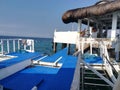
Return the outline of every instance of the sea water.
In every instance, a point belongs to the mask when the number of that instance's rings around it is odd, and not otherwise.
[[[35,52],[39,52],[45,54],[51,55],[53,52],[53,47],[52,49],[53,45],[53,42],[52,44],[53,40],[52,38],[40,38],[38,39],[34,39],[35,48]]]

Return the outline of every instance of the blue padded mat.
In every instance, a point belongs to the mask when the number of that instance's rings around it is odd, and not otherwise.
[[[0,85],[1,84],[6,88],[10,89],[11,90],[30,90],[36,85],[37,85],[43,81],[43,80],[39,75],[35,74],[22,74],[24,73],[20,74],[22,73],[19,73],[15,74],[7,78],[0,81]]]

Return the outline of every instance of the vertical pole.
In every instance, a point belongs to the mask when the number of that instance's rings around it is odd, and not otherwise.
[[[53,46],[53,52],[55,53],[57,50],[56,51],[57,47],[57,43],[55,42],[56,38],[56,30],[55,28],[54,35],[54,39],[52,44],[53,44],[52,48]]]
[[[31,45],[29,45],[30,49],[30,52],[33,52],[33,40],[30,40]]]
[[[9,39],[7,39],[7,50],[8,54],[10,51],[9,48],[10,50],[9,45]]]
[[[16,48],[15,47],[15,40],[13,38],[13,49],[14,53]]]
[[[88,37],[92,37],[92,26],[91,28],[90,26],[89,31],[90,36]]]
[[[3,54],[4,50],[3,47],[4,49],[3,44],[3,40],[1,38],[1,51],[3,56],[4,52]]]
[[[32,45],[31,43],[31,48],[32,52],[36,51],[34,49],[34,42],[35,44],[34,40],[31,41]]]
[[[92,56],[92,42],[90,37],[90,53]]]
[[[70,45],[71,44],[67,43],[68,50],[68,54],[70,54]]]
[[[26,46],[27,42],[26,39],[23,45],[24,45],[24,50],[26,50]]]
[[[78,32],[81,32],[82,24],[82,20],[78,19]]]
[[[78,32],[80,33],[81,32],[82,24],[82,20],[78,19]],[[81,43],[80,39],[81,35],[79,33],[78,44],[78,48],[79,52],[81,49]]]
[[[57,48],[57,43],[53,42],[53,48],[54,54],[57,50],[56,51]]]
[[[111,34],[110,38],[115,38],[116,36],[117,23],[117,13],[113,13],[112,22],[112,29],[110,34]]]
[[[24,50],[26,50],[26,44],[24,44]]]
[[[89,30],[89,37],[91,37],[91,33],[90,24],[90,19],[88,17],[87,28],[88,32]]]
[[[84,43],[84,38],[82,38],[81,43],[81,49],[83,55],[84,53],[84,45],[85,41]]]
[[[18,38],[18,50],[20,50],[20,42]]]

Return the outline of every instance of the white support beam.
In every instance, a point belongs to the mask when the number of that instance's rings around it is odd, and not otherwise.
[[[20,50],[20,40],[18,38],[18,50]]]
[[[1,50],[2,56],[4,54],[4,50],[3,41],[1,38]]]
[[[13,40],[13,51],[15,52],[16,51],[15,44],[15,40]]]
[[[117,23],[117,15],[118,17],[117,13],[113,13],[112,22],[112,29],[110,35],[112,36],[109,38],[115,38],[116,36]]]
[[[89,32],[89,33],[91,37],[90,25],[90,19],[88,19],[87,25],[87,29]]]
[[[78,19],[78,32],[80,32],[82,27],[82,20],[80,19]]]
[[[9,53],[10,52],[9,41],[7,38],[7,53]]]

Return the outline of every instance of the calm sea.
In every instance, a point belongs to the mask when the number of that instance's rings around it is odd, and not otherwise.
[[[49,55],[53,53],[53,49],[52,46],[53,44],[52,43],[53,39],[51,38],[41,38],[37,39],[34,39],[35,45],[35,50],[36,52],[40,52],[44,54],[48,54]]]

